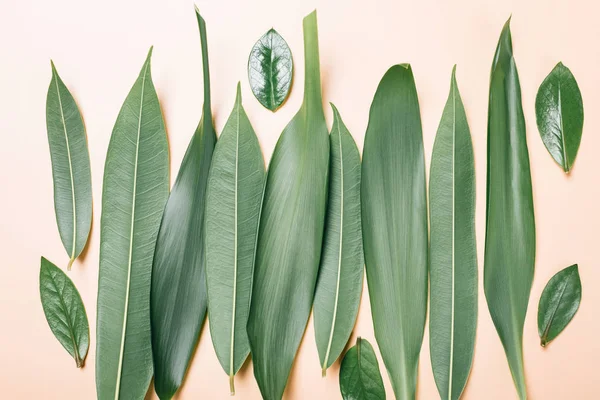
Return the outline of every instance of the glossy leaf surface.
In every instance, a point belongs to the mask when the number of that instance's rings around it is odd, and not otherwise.
[[[214,348],[221,365],[230,378],[231,394],[235,393],[233,383],[234,376],[243,364],[250,351],[246,327],[248,319],[252,288],[257,233],[265,178],[265,167],[259,142],[242,104],[240,84],[238,84],[235,105],[215,148],[208,182],[206,206],[206,267],[209,304],[209,324]]]
[[[490,313],[505,350],[514,381],[521,399],[527,398],[524,374],[522,345],[523,329],[534,271],[536,241],[531,179],[525,125],[522,108],[520,85],[512,48],[509,20],[503,29],[493,61],[490,84],[488,122],[487,191],[486,235],[484,269],[484,289]]]
[[[577,82],[569,69],[559,62],[542,83],[538,91],[536,99],[536,113],[537,125],[543,141],[547,149],[556,162],[561,166],[566,173],[570,171],[576,158],[580,143],[582,134],[584,116],[582,98]]]
[[[376,355],[370,343],[366,340],[358,337],[356,345],[348,350],[343,359],[341,365],[339,380],[341,393],[344,400],[386,400],[385,390]]]
[[[334,118],[330,139],[329,192],[322,255],[314,302],[314,313],[315,335],[323,375],[344,350],[356,321],[363,285],[364,263],[362,239],[360,199],[360,155],[355,142],[342,120],[338,111],[332,103]]]
[[[538,331],[540,338],[542,347],[544,347],[558,336],[571,321],[578,309],[581,301],[582,289],[577,263],[564,269],[553,276],[547,284],[542,293],[538,308]]]
[[[77,368],[82,368],[89,348],[89,328],[87,316],[84,306],[78,291],[69,277],[60,269],[42,256],[40,274],[40,291],[41,301],[47,321],[54,335],[64,348],[75,360]]]
[[[415,398],[418,362],[424,333],[427,304],[428,274],[428,228],[425,171],[420,111],[412,69],[408,64],[392,66],[384,75],[377,89],[371,106],[363,153],[361,198],[363,238],[367,277],[375,335],[397,399],[403,400]]]
[[[255,96],[264,107],[272,111],[276,111],[281,106],[288,96],[290,91],[293,75],[293,63],[291,51],[286,42],[275,29],[271,29],[256,42],[251,51],[248,63],[248,75],[251,88]]]
[[[161,217],[168,195],[169,171],[168,144],[158,98],[151,78],[150,65],[151,50],[139,76],[125,100],[114,127],[106,159],[102,203],[99,285],[97,311],[96,381],[98,399],[142,399],[146,394],[153,371],[150,326],[150,291],[153,254]]]
[[[329,139],[322,106],[316,11],[304,18],[305,78],[305,92],[302,106],[280,136],[270,163],[265,190],[259,232],[252,298],[248,329],[254,367],[254,374],[264,399],[268,400],[281,399],[291,368],[311,311],[321,252],[326,207],[329,160]]]
[[[154,384],[156,392],[161,399],[170,399],[181,386],[198,339],[207,310],[207,299],[205,269],[204,235],[205,195],[209,170],[216,139],[211,112],[209,76],[205,22],[196,10],[202,46],[204,94],[204,104],[201,120],[191,140],[183,159],[174,185],[168,199],[161,222],[154,254],[150,303],[151,309],[152,346],[155,373]]]
[[[466,384],[472,364],[477,318],[477,266],[475,228],[475,181],[473,148],[465,111],[457,85],[454,68],[452,75],[450,93],[443,112],[433,149],[430,173],[430,264],[430,350],[433,371],[440,398],[450,400],[459,399]]]
[[[61,239],[70,259],[68,269],[83,250],[89,235],[92,218],[92,196],[90,162],[85,130],[81,114],[73,97],[59,76],[55,67],[52,62],[52,79],[47,93],[46,112],[47,131],[51,157],[54,188],[54,204],[57,223]]]

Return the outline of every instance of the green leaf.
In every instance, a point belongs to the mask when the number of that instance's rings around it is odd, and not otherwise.
[[[375,353],[370,343],[366,340],[358,337],[356,345],[348,350],[343,359],[341,366],[339,379],[341,392],[343,400],[386,400],[385,390],[378,363]]]
[[[377,89],[371,106],[363,153],[361,198],[362,206],[362,225],[367,277],[375,335],[397,399],[414,399],[416,391],[418,362],[423,338],[427,305],[428,273],[428,230],[425,169],[420,112],[416,88],[411,67],[407,64],[392,66],[384,75]]]
[[[248,67],[248,75],[251,88],[253,93],[259,102],[266,108],[274,112],[282,105],[288,96],[290,91],[293,75],[293,62],[291,52],[285,40],[272,28],[255,43],[249,56]]]
[[[531,180],[525,126],[521,102],[521,92],[517,70],[513,56],[509,20],[504,26],[493,61],[490,83],[488,127],[487,190],[487,215],[484,269],[484,289],[490,313],[505,350],[513,378],[520,398],[525,399],[527,395],[524,374],[522,345],[523,329],[534,271],[535,251],[535,227]]]
[[[450,93],[443,112],[433,148],[430,175],[430,255],[430,350],[433,371],[440,398],[451,400],[459,398],[466,384],[472,364],[477,318],[477,267],[475,225],[475,180],[473,148],[465,111],[457,85],[454,67],[452,74]]]
[[[325,376],[326,370],[340,355],[344,349],[354,327],[359,306],[363,283],[364,263],[362,240],[360,198],[360,157],[358,149],[350,133],[344,124],[336,107],[332,104],[334,121],[330,137],[330,153],[329,192],[322,255],[314,302],[314,314],[315,334],[323,376]]]
[[[102,203],[99,283],[97,309],[96,383],[98,399],[142,399],[146,394],[152,374],[152,355],[150,331],[150,290],[153,253],[162,214],[168,196],[169,164],[167,137],[158,99],[151,77],[150,64],[152,50],[151,48],[140,74],[124,102],[114,127],[108,150],[105,167]]]
[[[238,83],[235,105],[215,148],[208,181],[206,205],[206,269],[209,304],[209,316],[211,335],[216,354],[224,370],[230,377],[230,392],[234,394],[234,376],[243,364],[250,351],[246,327],[250,306],[258,225],[259,221],[265,177],[265,167],[258,139],[242,105],[240,84]]]
[[[89,329],[87,315],[79,293],[71,280],[66,274],[47,259],[42,256],[40,272],[40,296],[45,315],[52,332],[65,349],[75,360],[77,368],[82,368],[89,348]]]
[[[211,112],[209,65],[205,22],[196,9],[201,39],[203,64],[204,100],[202,117],[185,154],[164,211],[157,239],[152,270],[152,282],[150,300],[152,339],[152,349],[154,364],[154,384],[156,392],[161,399],[171,399],[181,385],[187,370],[205,318],[207,306],[207,299],[205,269],[204,233],[205,196],[209,170],[216,139]]]
[[[311,311],[321,252],[326,207],[329,160],[329,139],[322,106],[316,11],[304,18],[305,78],[304,100],[300,109],[281,134],[271,159],[265,190],[259,232],[252,298],[248,327],[255,376],[264,400],[281,399],[291,368]]]
[[[56,219],[61,239],[70,259],[67,270],[70,270],[72,263],[81,253],[88,239],[92,218],[92,197],[90,163],[86,136],[83,121],[75,100],[59,76],[52,61],[52,79],[47,93],[46,112],[47,131],[52,163],[52,167],[54,186],[54,200]]]
[[[559,62],[541,84],[536,97],[536,113],[537,125],[546,148],[554,159],[563,169],[566,173],[570,172],[578,152],[582,134],[584,116],[582,98],[577,82],[569,69]]]
[[[577,263],[564,269],[553,276],[547,284],[541,296],[538,308],[538,331],[541,341],[541,346],[544,347],[559,335],[569,323],[577,311],[581,301],[581,283]]]

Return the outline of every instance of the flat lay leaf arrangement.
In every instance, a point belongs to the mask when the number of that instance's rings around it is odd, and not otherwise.
[[[366,340],[358,337],[356,345],[349,349],[344,356],[341,366],[339,378],[341,395],[344,400],[386,400],[385,390],[380,372],[379,365],[374,351],[370,343]]]

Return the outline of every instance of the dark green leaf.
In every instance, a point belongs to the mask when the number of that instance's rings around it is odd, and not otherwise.
[[[341,366],[339,379],[341,392],[343,400],[386,400],[385,390],[378,363],[375,353],[370,343],[366,340],[358,337],[356,345],[348,350],[343,359]]]

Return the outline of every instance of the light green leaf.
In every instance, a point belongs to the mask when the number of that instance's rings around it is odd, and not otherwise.
[[[408,64],[392,66],[384,75],[377,89],[371,106],[363,153],[361,198],[362,206],[362,225],[367,277],[375,335],[397,399],[401,400],[414,399],[416,391],[418,362],[423,338],[427,307],[428,269],[428,230],[425,171],[420,111],[412,69]]]
[[[541,341],[541,346],[544,347],[561,333],[573,318],[580,305],[582,288],[577,263],[564,269],[553,276],[545,287],[541,296],[538,308],[538,330]]]
[[[569,69],[559,62],[541,84],[536,97],[536,109],[537,125],[546,148],[554,159],[563,169],[566,173],[570,172],[578,152],[582,134],[584,115],[581,94],[577,82]]]
[[[274,112],[282,105],[288,96],[290,91],[293,75],[293,62],[291,52],[285,40],[273,29],[271,29],[256,42],[251,51],[248,63],[248,75],[251,88],[253,93],[259,102],[266,108]]]
[[[534,271],[535,251],[535,227],[531,180],[525,126],[521,102],[521,92],[517,70],[513,56],[509,20],[504,26],[493,61],[490,83],[488,127],[487,190],[487,215],[484,272],[484,289],[490,313],[505,350],[514,381],[521,400],[527,397],[524,373],[522,345],[523,329]]]
[[[299,345],[306,326],[312,305],[321,252],[326,207],[329,159],[329,139],[322,106],[316,11],[306,17],[303,22],[305,50],[305,89],[303,105],[281,134],[271,159],[266,185],[259,232],[252,298],[248,327],[255,376],[264,400],[281,399]]]
[[[211,335],[216,354],[224,370],[230,377],[230,392],[234,394],[234,376],[243,364],[250,351],[246,327],[248,319],[251,297],[257,234],[265,176],[265,167],[258,139],[242,105],[241,90],[238,82],[235,105],[215,148],[208,183],[206,205],[206,267],[209,304],[209,316]]]
[[[344,124],[337,109],[332,105],[334,119],[330,140],[329,192],[322,255],[314,302],[314,314],[315,334],[323,375],[344,350],[356,321],[362,291],[364,268],[361,222],[360,197],[360,157],[358,149],[350,133]]]
[[[61,239],[70,259],[67,270],[70,270],[72,263],[80,255],[86,244],[90,230],[92,218],[92,197],[90,163],[86,136],[83,121],[75,100],[59,76],[52,62],[52,79],[47,93],[46,112],[46,118],[48,138],[51,156],[54,186],[54,200],[56,219]]]
[[[205,22],[196,9],[202,49],[203,66],[204,100],[202,116],[182,161],[176,180],[165,207],[156,244],[152,273],[152,283],[150,299],[153,359],[154,363],[154,384],[156,392],[161,399],[171,399],[182,384],[198,339],[207,309],[207,300],[205,268],[204,236],[205,195],[209,170],[216,139],[211,111],[209,65]]]
[[[97,314],[96,380],[98,399],[141,399],[145,397],[152,374],[152,354],[150,332],[150,290],[153,252],[163,210],[168,196],[169,166],[167,137],[159,103],[150,72],[151,49],[139,75],[122,107],[114,127],[106,158],[102,202],[100,262]]]
[[[70,278],[50,261],[42,257],[40,273],[40,294],[42,304],[47,321],[55,337],[75,360],[77,368],[82,368],[89,348],[89,329],[87,315],[79,293]]]
[[[341,366],[339,380],[341,393],[344,400],[386,400],[386,394],[378,363],[375,353],[370,343],[366,340],[358,337],[356,345],[348,350],[343,359]]]
[[[441,399],[455,400],[459,398],[466,384],[472,364],[477,318],[477,266],[475,228],[475,183],[473,149],[465,111],[457,85],[454,68],[452,74],[450,93],[438,129],[433,149],[430,174],[430,208],[431,216],[430,253],[430,349],[433,372]]]

